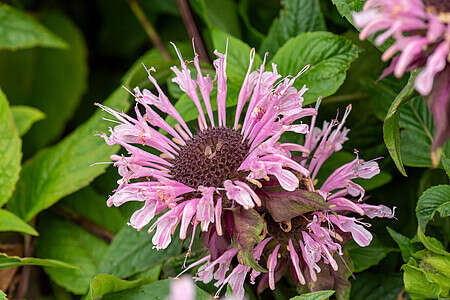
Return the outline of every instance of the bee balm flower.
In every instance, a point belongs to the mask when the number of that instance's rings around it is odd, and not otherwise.
[[[306,134],[308,126],[292,122],[316,113],[312,108],[302,108],[303,94],[306,88],[297,91],[293,86],[294,81],[303,71],[293,78],[281,78],[276,69],[276,65],[272,65],[272,71],[265,71],[265,60],[257,70],[252,72],[255,50],[251,50],[249,67],[240,91],[232,124],[227,124],[227,77],[226,73],[227,55],[216,51],[217,58],[214,62],[216,73],[215,79],[203,75],[196,54],[193,63],[197,71],[197,79],[192,78],[190,71],[177,48],[175,47],[182,68],[171,67],[175,74],[173,81],[190,97],[198,111],[198,129],[194,131],[183,119],[162,90],[151,73],[154,69],[147,69],[149,79],[157,93],[136,88],[134,92],[136,103],[134,117],[104,106],[98,105],[114,116],[119,124],[110,129],[110,135],[100,134],[109,145],[119,144],[128,152],[129,156],[112,155],[112,159],[122,177],[114,194],[108,199],[107,204],[117,206],[129,201],[140,201],[144,205],[132,215],[129,224],[139,230],[148,224],[158,214],[163,213],[151,226],[149,231],[156,230],[152,241],[157,249],[164,249],[170,244],[175,227],[180,226],[179,239],[185,239],[192,223],[192,237],[198,225],[204,233],[213,229],[215,236],[222,236],[229,226],[225,226],[230,218],[230,210],[236,208],[246,210],[261,206],[261,201],[254,189],[261,185],[261,181],[274,177],[283,190],[294,191],[299,185],[298,173],[308,177],[309,171],[291,158],[289,147],[278,143],[280,137],[286,130]],[[215,80],[217,93],[217,114],[213,112],[211,96]],[[176,124],[172,127],[156,112],[155,108],[173,118]],[[246,114],[242,113],[245,104],[247,108]]]
[[[256,191],[262,203],[252,214],[247,213],[235,222],[235,230],[241,234],[234,235],[232,243],[213,258],[210,254],[192,266],[203,264],[198,270],[196,279],[207,283],[214,279],[219,290],[229,284],[237,298],[244,297],[244,283],[248,275],[253,285],[259,277],[258,292],[262,292],[266,288],[275,289],[275,283],[282,278],[289,268],[295,281],[303,285],[307,283],[312,292],[321,289],[332,289],[345,279],[344,275],[347,271],[343,258],[342,246],[346,241],[353,240],[362,247],[369,246],[373,235],[365,228],[371,225],[364,222],[359,217],[366,216],[370,218],[381,217],[394,218],[394,211],[383,205],[376,206],[362,203],[365,193],[364,188],[352,180],[359,178],[369,179],[379,173],[378,164],[374,161],[363,161],[357,157],[352,161],[338,168],[319,184],[317,175],[321,167],[334,152],[340,151],[349,131],[343,126],[351,108],[349,105],[341,121],[324,122],[322,128],[315,127],[316,117],[312,117],[311,128],[306,135],[303,148],[307,150],[300,156],[292,158],[308,170],[308,175],[302,175],[297,189],[293,191],[283,190],[275,180],[268,181]],[[321,276],[329,278],[321,281]],[[260,266],[267,266],[266,270]]]
[[[382,59],[386,61],[392,58],[392,64],[383,72],[382,77],[392,73],[399,78],[407,71],[423,67],[416,78],[415,87],[418,92],[427,98],[428,104],[433,115],[436,129],[435,138],[432,145],[433,151],[447,140],[450,136],[450,68],[448,63],[450,59],[450,2],[446,0],[368,0],[364,6],[364,10],[353,15],[356,25],[362,28],[359,38],[364,39],[373,34],[384,31],[375,38],[375,44],[382,45],[388,38],[393,37],[395,41],[383,54]]]
[[[392,73],[399,78],[407,71],[423,67],[416,78],[415,85],[417,91],[427,98],[428,105],[433,114],[436,131],[432,147],[433,152],[450,137],[450,68],[448,63],[450,59],[450,2],[445,0],[368,0],[364,6],[364,10],[353,15],[356,25],[362,28],[359,38],[364,39],[381,31],[385,31],[375,38],[375,44],[382,45],[388,38],[393,37],[395,41],[383,54],[382,59],[386,61],[392,58],[392,64],[383,72],[382,77]]]

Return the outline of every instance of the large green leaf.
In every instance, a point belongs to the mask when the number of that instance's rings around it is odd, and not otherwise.
[[[434,280],[429,280],[435,278],[430,278],[431,273],[429,273],[423,269],[411,264],[407,264],[402,266],[404,273],[404,280],[405,288],[409,295],[414,299],[435,299],[448,296],[440,293],[442,290],[438,282]],[[448,294],[448,287],[447,292]]]
[[[106,196],[99,195],[91,186],[88,186],[70,195],[62,200],[61,204],[64,209],[82,216],[92,221],[113,233],[117,233],[122,228],[126,221],[119,208],[115,207],[107,207],[106,202]]]
[[[137,280],[129,281],[123,280],[113,275],[107,274],[98,274],[91,280],[88,294],[86,296],[86,300],[94,300],[101,299],[105,295],[109,293],[119,292],[125,290],[138,287],[142,285],[150,283],[149,279],[145,278]]]
[[[9,231],[20,232],[28,234],[37,236],[38,234],[35,229],[26,223],[18,217],[12,213],[6,210],[2,209],[0,209],[0,231]]]
[[[235,2],[231,0],[190,0],[195,10],[201,17],[205,22],[210,29],[217,28],[221,30],[238,38],[242,37],[241,36],[241,31],[239,22],[237,6]]]
[[[370,245],[366,247],[361,247],[354,242],[353,241],[346,244],[346,248],[354,266],[353,271],[356,272],[360,272],[365,270],[377,264],[390,253],[394,251],[398,251],[397,249],[384,246],[378,239],[374,238],[373,239]]]
[[[8,300],[6,294],[2,291],[0,289],[0,300]]]
[[[450,178],[450,159],[449,155],[445,153],[441,159],[441,161],[445,171],[446,171],[448,177]]]
[[[304,96],[305,100],[304,104],[309,104],[315,102],[319,96],[326,97],[332,95],[342,84],[346,77],[346,72],[350,66],[351,62],[357,58],[358,54],[358,48],[346,39],[328,32],[316,32],[312,33],[303,33],[285,43],[278,51],[272,61],[277,64],[278,70],[284,76],[290,75],[294,76],[307,65],[311,65],[308,71],[297,79],[294,86],[299,89],[305,84],[310,89]]]
[[[31,257],[27,257],[9,256],[4,253],[0,253],[0,269],[10,268],[23,266],[27,265],[31,265],[42,266],[52,268],[59,268],[72,269],[76,270],[78,268],[74,265],[68,264],[62,261],[55,260],[49,259],[42,259]]]
[[[35,108],[30,106],[25,106],[19,105],[17,106],[12,106],[11,109],[14,119],[17,128],[20,136],[23,136],[31,127],[34,123],[45,118],[45,114],[39,110]]]
[[[28,221],[38,213],[52,205],[65,196],[87,185],[106,169],[106,165],[89,166],[93,163],[109,160],[109,156],[118,150],[118,146],[110,147],[100,138],[93,135],[99,131],[106,132],[109,124],[101,118],[107,114],[98,110],[89,120],[56,145],[40,152],[30,161],[24,164],[19,185],[8,206],[14,213]],[[128,106],[128,93],[120,87],[103,104],[122,110],[126,110]]]
[[[403,166],[402,159],[400,152],[400,130],[399,125],[400,113],[399,108],[401,104],[409,100],[414,92],[414,83],[416,75],[414,72],[410,77],[409,81],[397,96],[392,103],[388,111],[384,122],[383,131],[384,140],[387,148],[391,156],[399,171],[405,176],[407,176],[405,170]]]
[[[399,233],[388,227],[386,227],[387,230],[390,235],[397,244],[398,245],[401,252],[402,257],[405,262],[407,262],[409,258],[417,250],[413,245],[412,241],[407,237]]]
[[[66,17],[58,13],[49,13],[40,16],[41,22],[67,41],[70,47],[66,50],[42,48],[35,48],[12,52],[8,51],[0,51],[0,81],[5,92],[9,97],[11,104],[33,106],[45,113],[47,117],[32,128],[25,138],[24,152],[30,154],[57,139],[63,132],[65,123],[71,118],[87,86],[87,55],[86,46],[82,35],[78,28]]]
[[[240,0],[238,6],[239,14],[244,24],[244,29],[246,29],[246,40],[249,44],[256,45],[260,45],[265,36],[252,24],[252,19],[251,21],[250,16],[254,11],[254,5],[253,0]]]
[[[351,295],[350,299],[355,300],[396,300],[403,287],[403,283],[401,273],[397,271],[394,273],[384,272],[380,273],[370,272],[364,272],[356,275],[356,278],[352,282]]]
[[[429,111],[426,103],[422,97],[416,97],[401,107],[400,126],[403,129],[400,138],[400,142],[401,154],[405,165],[419,167],[432,167],[431,156],[431,143],[433,139],[434,128],[432,115]]]
[[[157,281],[156,282],[136,288],[127,290],[120,292],[108,294],[103,297],[103,299],[108,300],[162,300],[166,299],[170,293],[170,279],[163,280]],[[195,287],[196,295],[195,300],[209,300],[212,298],[209,294],[197,287]]]
[[[83,294],[88,291],[90,280],[95,276],[98,263],[103,257],[107,248],[107,244],[103,241],[87,232],[75,225],[50,214],[44,214],[39,223],[40,235],[37,245],[37,254],[39,257],[60,260],[80,268],[75,270],[52,269],[46,268],[46,272],[54,282],[72,292],[76,294]]]
[[[222,53],[225,53],[227,40],[228,38],[227,66],[227,78],[230,83],[240,86],[244,79],[248,69],[250,60],[250,55],[251,47],[244,42],[234,37],[228,35],[222,31],[216,29],[212,29],[211,33],[213,45],[215,49]],[[255,54],[255,58],[253,64],[253,69],[257,69],[261,65],[262,61],[260,57]]]
[[[272,57],[283,44],[291,38],[296,36],[304,32],[322,31],[326,30],[325,22],[320,9],[319,0],[282,0],[282,8],[278,18],[274,20],[265,39],[263,40],[258,52],[262,57],[267,50],[269,53],[269,57]]]
[[[172,74],[170,67],[180,62],[174,60],[168,61],[161,55],[159,51],[155,49],[151,49],[144,54],[135,61],[130,69],[126,73],[122,78],[124,85],[132,89],[137,86],[141,88],[153,89],[154,88],[148,79],[148,76],[147,72],[143,66],[143,64],[148,68],[154,67],[156,71],[151,75],[160,83],[165,82],[168,77]]]
[[[417,231],[417,237],[420,242],[425,246],[425,248],[434,253],[445,256],[449,256],[450,258],[450,253],[446,251],[446,250],[441,242],[437,239],[433,237],[429,237],[425,235],[420,226],[418,226]]]
[[[0,149],[2,149],[0,153],[0,207],[5,203],[6,203],[13,192],[17,180],[18,180],[20,169],[20,164],[22,156],[21,147],[22,143],[14,123],[13,116],[10,110],[7,99],[0,89]]]
[[[383,118],[389,109],[394,109],[390,112],[393,113],[390,119],[386,119],[386,123],[384,127],[385,137],[388,132],[391,144],[396,141],[398,130],[394,131],[397,124],[400,129],[400,142],[398,147],[392,147],[395,157],[400,157],[403,164],[407,166],[424,167],[432,167],[431,154],[431,144],[434,132],[433,118],[424,99],[417,95],[407,102],[408,97],[403,97],[400,99],[401,94],[405,95],[408,91],[413,92],[413,81],[409,80],[408,84],[405,83],[404,89],[402,91],[402,80],[397,80],[392,77],[388,77],[379,82],[365,81],[364,84],[368,89],[369,95],[377,117]],[[450,141],[443,145],[442,166],[445,163],[446,153],[450,153]],[[386,131],[388,126],[390,131]],[[401,102],[396,103],[397,100]]]
[[[67,44],[60,38],[41,25],[33,18],[21,11],[8,5],[0,5],[0,49],[5,49],[14,50],[35,47],[37,46],[53,48],[67,48]]]
[[[107,273],[115,275],[122,278],[126,278],[130,276],[158,265],[171,257],[179,254],[181,250],[181,241],[175,232],[171,243],[167,249],[156,251],[153,247],[152,238],[154,233],[148,234],[146,230],[138,231],[126,224],[121,231],[117,234],[100,264],[98,270],[99,273]]]
[[[329,290],[322,290],[324,291],[320,291],[304,294],[292,298],[289,300],[326,300],[336,292]]]
[[[419,225],[425,233],[425,228],[427,224],[434,216],[437,211],[440,215],[440,216],[444,218],[450,216],[450,185],[439,185],[430,188],[425,191],[420,197],[417,203],[416,211],[416,215],[418,220]]]

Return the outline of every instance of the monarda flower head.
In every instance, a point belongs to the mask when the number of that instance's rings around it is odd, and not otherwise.
[[[227,122],[226,100],[227,96],[227,53],[214,52],[218,57],[214,62],[216,73],[214,80],[202,74],[197,54],[192,62],[197,71],[197,78],[193,79],[189,70],[178,49],[175,47],[182,68],[172,67],[175,76],[173,80],[192,100],[198,111],[198,129],[194,130],[182,118],[151,74],[154,69],[147,69],[149,81],[154,85],[156,92],[134,88],[135,104],[135,118],[106,106],[98,105],[114,116],[119,124],[110,129],[110,135],[100,134],[109,145],[119,144],[128,152],[128,156],[111,155],[120,175],[119,186],[106,203],[110,206],[119,206],[128,201],[140,201],[144,206],[132,214],[129,225],[139,230],[148,224],[156,215],[161,214],[148,231],[156,230],[152,240],[157,249],[166,248],[170,243],[175,229],[180,226],[179,239],[186,239],[192,223],[192,238],[197,226],[210,237],[233,236],[233,210],[245,211],[261,205],[261,199],[254,190],[262,185],[261,181],[272,179],[285,191],[293,191],[298,188],[300,176],[309,176],[309,170],[291,158],[291,151],[304,151],[299,145],[278,143],[280,137],[286,130],[305,135],[309,126],[294,121],[316,113],[314,108],[302,108],[304,88],[299,91],[292,85],[302,71],[294,77],[281,78],[274,64],[271,71],[265,71],[265,60],[256,71],[252,71],[255,54],[253,49],[250,54],[250,63],[239,94],[234,118]],[[177,123],[172,127],[156,112],[155,108],[173,118]],[[210,96],[216,81],[216,98],[217,114],[213,112]],[[246,114],[242,113],[246,105]]]
[[[394,72],[394,76],[401,77],[407,71],[423,68],[417,76],[415,82],[416,90],[426,98],[431,111],[433,113],[436,130],[435,138],[432,145],[433,151],[447,140],[450,136],[450,68],[448,63],[450,59],[450,1],[446,0],[368,0],[364,6],[364,10],[353,15],[356,25],[362,28],[359,38],[364,39],[380,31],[384,31],[375,38],[375,44],[380,45],[386,42],[388,38],[393,37],[395,41],[383,54],[382,59],[386,61],[392,58],[392,64],[383,72],[382,77]]]
[[[366,228],[371,225],[362,221],[361,216],[372,218],[379,217],[394,218],[394,211],[383,205],[376,206],[363,203],[365,192],[363,187],[352,180],[359,178],[369,179],[380,173],[377,161],[363,161],[357,155],[354,160],[338,168],[319,184],[317,177],[319,170],[332,154],[342,149],[342,145],[347,139],[348,129],[342,127],[351,109],[349,105],[341,121],[324,122],[323,127],[315,127],[316,116],[312,117],[310,129],[306,135],[304,144],[296,146],[304,148],[301,154],[292,156],[292,160],[299,162],[308,172],[301,173],[299,186],[293,191],[284,190],[273,177],[255,191],[261,200],[261,206],[244,211],[235,210],[234,215],[234,232],[231,244],[218,246],[210,240],[209,245],[211,254],[192,264],[189,268],[200,265],[196,279],[207,283],[214,279],[219,290],[228,284],[239,299],[244,298],[244,282],[248,279],[254,285],[259,277],[258,292],[262,292],[266,288],[275,289],[275,284],[289,269],[294,280],[312,291],[324,289],[339,289],[346,281],[347,266],[344,260],[342,247],[345,242],[353,240],[362,247],[368,246],[373,238],[371,234]]]

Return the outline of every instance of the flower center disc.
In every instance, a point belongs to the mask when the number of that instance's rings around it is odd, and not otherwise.
[[[219,187],[226,179],[233,179],[237,177],[237,170],[248,154],[250,147],[246,142],[242,142],[243,136],[237,131],[226,128],[210,128],[201,131],[191,139],[187,141],[185,146],[181,146],[177,156],[171,163],[170,173],[175,180],[193,188],[198,188],[199,186],[212,187]]]
[[[440,21],[444,23],[450,23],[450,1],[446,0],[423,0],[425,5],[428,12],[431,13],[437,14]]]

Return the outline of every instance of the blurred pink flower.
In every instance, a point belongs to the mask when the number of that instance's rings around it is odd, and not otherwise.
[[[196,290],[195,285],[191,277],[187,276],[182,276],[184,277],[174,279],[171,281],[170,290],[170,295],[168,300],[195,300]],[[244,298],[242,297],[238,298],[235,296],[228,296],[221,299],[224,300],[240,300]]]
[[[356,25],[362,28],[359,38],[364,39],[379,32],[384,31],[375,38],[375,44],[380,45],[392,37],[395,42],[382,54],[382,59],[386,61],[393,58],[390,66],[383,72],[382,78],[394,72],[394,76],[401,77],[406,72],[423,66],[416,78],[415,87],[420,94],[426,97],[430,109],[433,114],[436,131],[432,147],[433,151],[445,142],[450,136],[450,68],[448,63],[450,59],[450,2],[446,0],[368,0],[365,4],[362,12],[354,13],[353,17]]]

